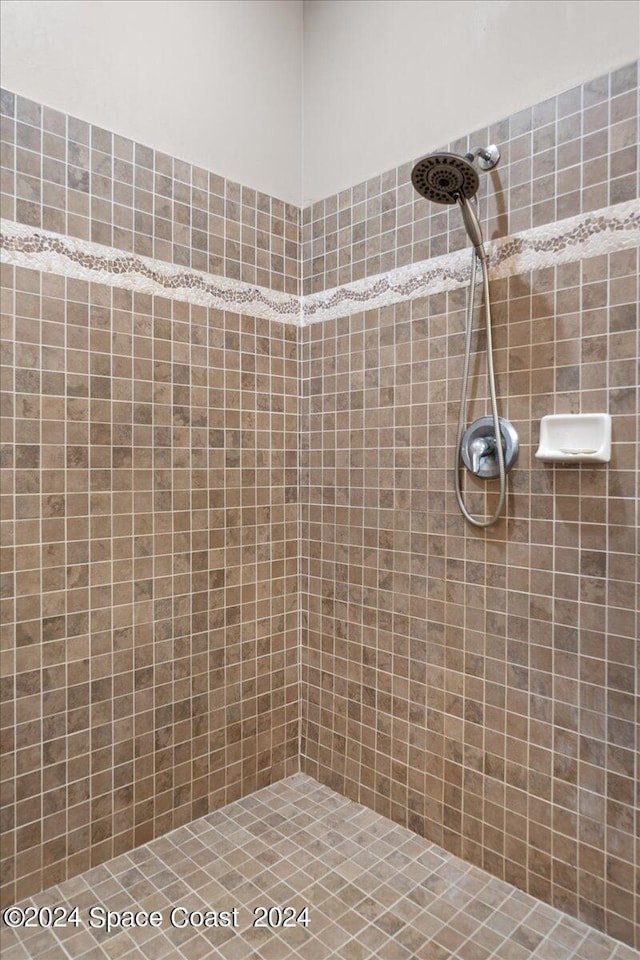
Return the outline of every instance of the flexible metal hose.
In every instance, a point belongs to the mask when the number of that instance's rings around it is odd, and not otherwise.
[[[489,290],[488,262],[485,256],[481,258],[483,277],[483,294],[486,322],[487,377],[488,381],[499,471],[500,490],[498,503],[493,515],[488,519],[479,519],[471,515],[465,505],[461,488],[461,454],[465,423],[474,314],[474,306],[476,287],[477,256],[475,248],[472,252],[471,276],[468,293],[465,328],[465,351],[455,455],[454,473],[456,498],[461,511],[467,521],[478,528],[487,528],[496,523],[502,511],[506,495],[506,473],[496,394],[490,297]]]

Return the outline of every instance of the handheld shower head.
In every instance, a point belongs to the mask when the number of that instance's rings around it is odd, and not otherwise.
[[[474,247],[477,255],[481,260],[485,260],[487,256],[484,246],[482,231],[473,205],[464,197],[460,197],[458,200],[466,232]]]
[[[481,169],[490,170],[499,162],[500,154],[495,144],[469,153],[464,157],[446,152],[431,154],[418,161],[412,172],[412,183],[421,196],[436,203],[451,205],[458,203],[466,231],[475,249],[476,256],[472,260],[465,329],[465,357],[455,457],[455,487],[456,497],[463,516],[476,527],[487,528],[498,520],[507,495],[506,476],[508,468],[500,439],[502,429],[498,409],[493,357],[488,259],[484,249],[482,233],[474,205],[470,202],[478,190],[479,178],[474,163],[476,159]],[[474,447],[470,470],[477,475],[481,475],[480,463],[490,457],[495,460],[500,481],[500,492],[495,512],[487,519],[480,519],[472,515],[465,505],[460,478],[460,464],[465,434],[464,425],[471,356],[476,283],[477,257],[481,262],[486,326],[487,370],[491,403],[491,416],[485,420],[493,425],[493,441],[490,434]]]
[[[461,197],[468,199],[476,194],[479,186],[479,178],[477,172],[470,162],[457,154],[443,152],[427,155],[414,166],[412,173],[412,181],[415,188],[420,195],[433,202],[443,204],[455,204]]]
[[[419,194],[432,202],[443,204],[459,204],[466,231],[480,259],[486,259],[481,228],[475,212],[469,201],[477,192],[479,185],[479,179],[477,171],[469,160],[453,153],[442,152],[428,155],[420,160],[414,167],[412,173],[412,183]]]

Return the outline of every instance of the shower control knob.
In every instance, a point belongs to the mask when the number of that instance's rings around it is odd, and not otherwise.
[[[496,447],[495,438],[477,437],[471,442],[470,446],[472,465],[472,471],[475,475],[479,475],[482,465],[482,461],[488,457],[494,456]]]
[[[483,479],[492,479],[499,476],[499,469],[493,420],[493,416],[485,416],[473,422],[466,431],[463,437],[461,449],[461,457],[466,468],[473,474]],[[518,458],[519,444],[517,432],[510,421],[500,418],[500,431],[506,472],[510,471]]]

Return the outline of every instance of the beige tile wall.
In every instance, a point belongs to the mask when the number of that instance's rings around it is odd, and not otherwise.
[[[499,394],[520,435],[521,454],[511,478],[507,518],[486,533],[465,525],[455,503],[451,471],[462,365],[464,289],[312,326],[302,331],[302,582],[305,635],[303,646],[303,770],[515,884],[631,944],[640,945],[640,907],[638,901],[637,500],[638,251],[632,250],[493,282]],[[638,64],[631,64],[449,145],[456,152],[490,141],[499,142],[504,157],[494,176],[482,180],[480,208],[487,235],[492,238],[638,196]],[[410,185],[410,163],[304,210],[304,290],[321,289],[457,249],[466,243],[459,216],[418,198]],[[534,460],[540,417],[546,413],[608,411],[613,415],[614,453],[609,467],[558,468]],[[482,356],[475,355],[476,390],[467,421],[488,412]],[[482,483],[469,486],[469,503],[477,513],[490,505]]]
[[[297,351],[296,328],[8,266],[3,272],[3,386],[2,775],[2,895],[4,904],[47,887],[296,770],[299,751],[297,449]]]
[[[410,827],[449,850],[629,943],[637,936],[636,862],[637,796],[637,533],[635,523],[638,446],[636,392],[638,254],[633,250],[493,283],[498,381],[504,414],[516,424],[522,447],[510,484],[507,518],[486,533],[464,524],[454,498],[451,470],[462,366],[464,290],[308,327],[303,333],[303,549],[302,584],[307,636],[303,645],[303,769],[329,785]],[[556,468],[533,459],[540,416],[550,412],[603,411],[613,414],[614,454],[609,467]],[[477,354],[473,365],[482,384],[468,421],[487,412],[483,360]],[[484,486],[471,485],[469,503],[477,513],[483,510]]]
[[[478,195],[480,213],[487,238],[500,237],[638,197],[638,64],[634,62],[460,138],[444,148],[463,155],[467,150],[493,142],[500,146],[501,164],[487,176],[482,173]],[[457,209],[430,204],[415,192],[410,179],[413,161],[408,162],[309,206],[303,212],[303,292],[315,292],[441,255],[467,245]],[[425,135],[424,154],[439,147],[428,142]]]
[[[283,326],[18,269],[4,272],[5,528],[3,678],[4,899],[9,902],[94,864],[297,768],[299,711],[303,709],[303,767],[322,780],[540,897],[632,944],[640,917],[634,897],[637,765],[635,707],[637,549],[635,519],[638,254],[627,251],[493,283],[500,392],[520,434],[523,452],[512,478],[507,519],[485,534],[465,526],[455,506],[451,481],[452,445],[461,367],[463,290],[296,330]],[[459,248],[466,241],[456,217],[412,196],[409,163],[301,213],[10,94],[3,96],[3,170],[8,217],[185,265],[297,293],[299,259],[305,262],[305,291],[320,289]],[[637,196],[637,65],[631,65],[452,144],[497,140],[504,152],[498,175],[484,185],[480,209],[494,237]],[[567,469],[532,460],[540,415],[606,409],[614,416],[614,458],[610,467]],[[469,491],[474,508],[483,509],[484,487]],[[468,416],[486,412],[482,392]],[[304,246],[293,250],[304,217]]]
[[[299,210],[291,205],[113,133],[4,90],[0,92],[2,217],[172,263],[296,294],[299,287]]]

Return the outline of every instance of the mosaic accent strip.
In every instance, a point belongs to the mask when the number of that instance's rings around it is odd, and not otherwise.
[[[115,248],[125,252],[166,262],[184,270],[196,270],[296,295],[300,294],[300,208],[140,143],[7,90],[0,90],[1,217],[37,228]]]
[[[468,284],[470,269],[469,248],[301,298],[265,288],[198,271],[185,270],[163,262],[3,220],[1,224],[0,253],[3,261],[19,266],[107,284],[149,294],[168,296],[202,306],[249,314],[264,319],[301,325],[346,317],[353,313],[455,289]],[[621,250],[640,245],[640,208],[635,200],[488,242],[491,279],[497,279]]]
[[[424,141],[420,154],[444,150],[462,155],[481,144],[498,143],[502,154],[500,164],[489,177],[481,176],[477,197],[486,236],[495,239],[596,211],[639,197],[638,164],[638,63],[634,61],[474,130],[469,130],[448,143]],[[378,275],[467,247],[459,211],[422,200],[411,185],[411,172],[417,156],[335,194],[314,201],[302,211],[302,249],[303,295],[315,293]]]
[[[246,314],[262,319],[294,323],[299,321],[300,301],[297,296],[199,271],[187,270],[153,259],[123,252],[118,249],[33,228],[10,221],[1,220],[0,251],[2,260],[13,265],[122,288],[145,294],[165,296],[201,306]]]
[[[640,207],[635,200],[526,231],[518,235],[502,238],[488,243],[491,279],[497,279],[608,253],[640,245]],[[468,248],[329,290],[303,297],[303,324],[341,318],[361,310],[375,308],[455,289],[469,283],[471,251]]]

